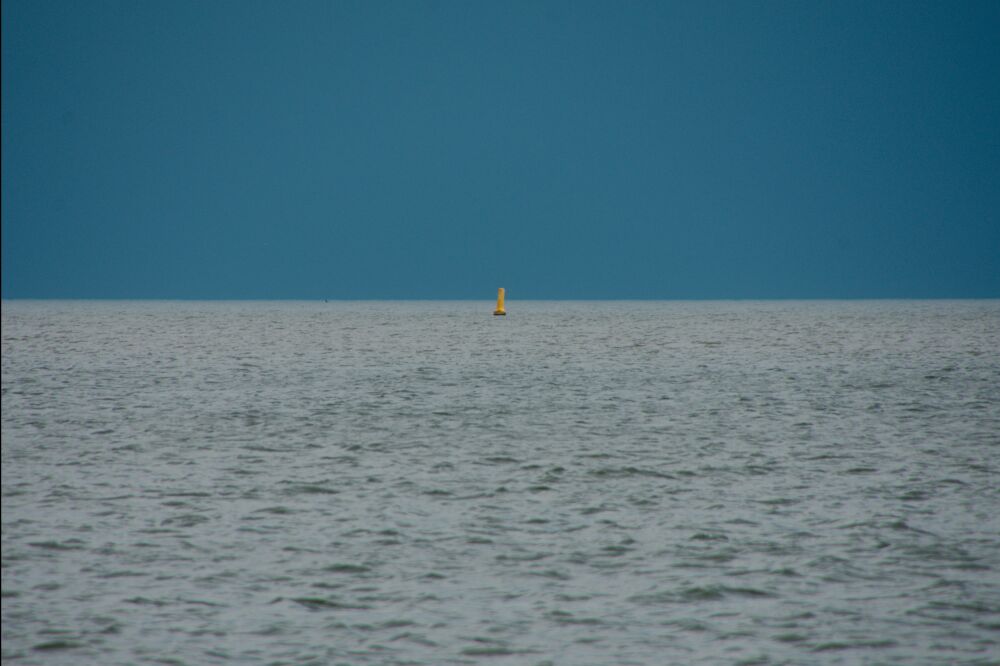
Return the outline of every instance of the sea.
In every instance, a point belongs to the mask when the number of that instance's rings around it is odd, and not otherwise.
[[[507,317],[494,317],[492,301],[4,301],[2,305],[2,658],[4,664],[344,665],[999,664],[1000,655],[1000,301],[507,301]]]

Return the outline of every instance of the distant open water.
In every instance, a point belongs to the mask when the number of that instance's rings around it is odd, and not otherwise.
[[[1000,301],[738,302],[508,302],[509,317],[496,319],[488,302],[5,302],[2,311],[2,646],[4,664],[948,664],[1000,664]]]

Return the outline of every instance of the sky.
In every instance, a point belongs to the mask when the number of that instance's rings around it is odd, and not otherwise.
[[[665,0],[655,2],[227,0],[3,0],[2,10],[2,298],[355,299],[490,299],[502,285],[510,299],[953,298],[1000,297],[1000,2]]]

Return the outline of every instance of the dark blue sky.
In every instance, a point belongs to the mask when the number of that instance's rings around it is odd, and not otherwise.
[[[708,2],[333,2],[4,0],[2,36],[2,294],[6,297],[243,298],[492,298],[498,285],[517,298],[681,298],[998,297],[1000,289],[1000,2]]]

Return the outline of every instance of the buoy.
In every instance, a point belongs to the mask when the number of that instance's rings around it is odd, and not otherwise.
[[[496,316],[505,316],[506,314],[504,307],[505,290],[501,287],[498,291],[497,302],[497,307],[493,314]]]

